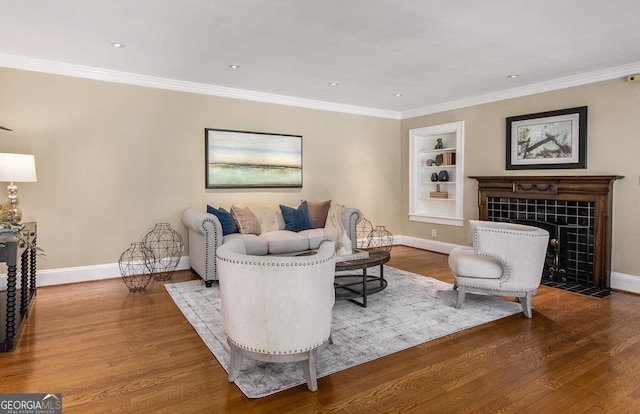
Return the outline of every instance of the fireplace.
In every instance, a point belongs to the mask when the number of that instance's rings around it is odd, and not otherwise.
[[[608,290],[610,286],[611,236],[612,208],[612,193],[614,180],[624,178],[620,176],[519,176],[487,177],[473,176],[478,182],[478,194],[479,216],[481,220],[514,222],[543,228],[549,231],[550,237],[545,266],[542,277],[543,283],[552,285],[576,286],[580,289],[592,289]]]

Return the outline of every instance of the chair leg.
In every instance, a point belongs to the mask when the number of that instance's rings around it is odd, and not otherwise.
[[[532,318],[531,301],[532,297],[532,293],[533,292],[530,291],[526,292],[526,296],[519,298],[523,309],[524,316],[528,318]]]
[[[317,359],[317,349],[313,349],[309,351],[308,360],[303,361],[304,365],[304,373],[308,388],[311,392],[317,391],[318,387],[317,382],[316,359]]]
[[[235,345],[229,342],[230,350],[230,362],[228,378],[228,382],[234,382],[238,376],[240,369],[243,357],[237,352]]]
[[[458,292],[457,301],[455,305],[456,310],[457,309],[460,309],[464,300],[465,296],[465,287],[458,286]]]

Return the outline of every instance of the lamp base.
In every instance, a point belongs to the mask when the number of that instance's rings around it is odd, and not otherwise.
[[[18,208],[13,205],[9,201],[4,203],[0,204],[0,219],[9,221],[10,222],[16,224],[20,223],[22,219],[22,211]]]

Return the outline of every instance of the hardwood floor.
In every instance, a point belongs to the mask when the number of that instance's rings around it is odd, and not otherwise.
[[[226,373],[175,305],[160,282],[153,282],[145,294],[130,294],[120,279],[40,288],[15,352],[0,354],[0,393],[62,393],[64,413],[151,413],[162,412],[199,413],[240,412],[244,413],[395,412],[438,413],[636,413],[640,411],[640,298],[620,292],[604,299],[595,299],[542,286],[533,301],[534,319],[526,319],[520,314],[467,330],[319,379],[319,390],[312,394],[304,385],[258,400],[248,400],[235,385],[227,382]],[[396,245],[389,265],[452,283],[445,255]],[[187,270],[174,275],[175,282],[193,278]]]

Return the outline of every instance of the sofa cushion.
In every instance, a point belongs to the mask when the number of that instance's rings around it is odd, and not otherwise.
[[[248,234],[234,233],[223,237],[223,244],[230,240],[235,239],[240,239],[244,244],[247,255],[266,255],[268,252],[268,242],[264,239],[258,236],[253,234]]]
[[[207,204],[207,212],[216,216],[220,222],[222,227],[223,235],[226,235],[234,233],[238,231],[236,224],[230,213],[221,207],[217,209]]]
[[[304,251],[309,249],[309,241],[307,237],[298,233],[293,232],[286,230],[279,230],[277,231],[262,233],[259,237],[268,242],[268,254],[280,254]]]
[[[296,232],[312,228],[314,228],[314,226],[310,219],[306,200],[299,205],[298,209],[282,205],[280,207],[285,224],[285,230]]]
[[[284,230],[285,225],[280,209],[276,207],[258,207],[256,208],[252,208],[252,211],[255,215],[259,221],[262,233],[280,230]]]
[[[323,228],[317,228],[311,229],[301,231],[297,234],[307,237],[309,241],[309,249],[318,249],[322,240],[329,240],[326,236]]]
[[[315,228],[324,228],[326,223],[327,216],[331,205],[331,200],[329,200],[324,202],[318,203],[307,202],[309,216]]]
[[[234,218],[241,233],[246,234],[252,234],[259,235],[262,231],[259,223],[255,215],[248,207],[242,208],[232,205],[231,209],[231,213]]]

